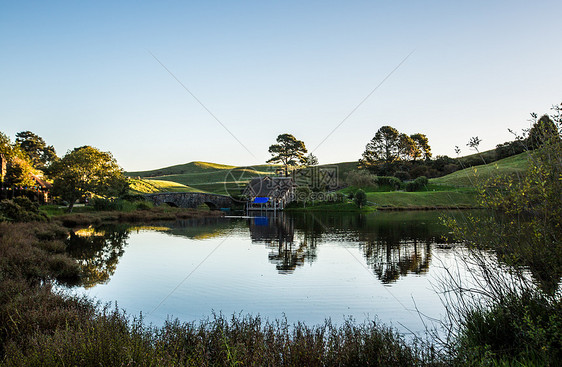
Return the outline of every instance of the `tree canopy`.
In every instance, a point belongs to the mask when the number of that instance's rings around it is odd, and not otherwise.
[[[421,157],[425,160],[429,160],[432,157],[431,148],[429,145],[429,141],[426,135],[421,133],[417,133],[410,136],[415,144],[415,150],[412,158],[415,162],[416,159]]]
[[[304,142],[296,139],[292,134],[281,134],[276,138],[277,144],[270,145],[268,152],[274,156],[268,160],[267,163],[281,163],[284,167],[285,175],[288,175],[288,166],[297,166],[305,163],[306,159],[305,155],[307,152]]]
[[[376,132],[374,137],[368,143],[360,161],[364,167],[369,167],[382,164],[392,164],[399,161],[415,161],[419,158],[429,159],[431,156],[431,149],[427,137],[423,134],[418,133],[410,136],[400,132],[396,129],[388,125],[382,127]]]
[[[47,146],[43,138],[30,131],[23,131],[16,134],[16,143],[29,157],[34,167],[43,170],[58,159],[56,152],[53,146]]]
[[[552,139],[560,139],[560,133],[558,128],[554,122],[549,115],[545,114],[539,119],[535,122],[529,131],[528,140],[528,147],[531,149],[536,149],[540,147],[547,142]],[[532,114],[533,118],[536,118],[536,114]]]
[[[128,188],[128,184],[127,180],[123,174],[123,170],[109,152],[103,152],[91,146],[85,146],[77,148],[66,154],[63,158],[52,165],[52,173],[55,178],[53,185],[53,193],[69,203],[69,211],[72,211],[73,206],[76,201],[86,196],[93,196],[110,197],[119,195],[125,193]]]

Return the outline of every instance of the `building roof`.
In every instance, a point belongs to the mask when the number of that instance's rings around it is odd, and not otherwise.
[[[290,190],[294,187],[293,179],[289,177],[272,177],[267,176],[263,177],[258,177],[251,180],[244,191],[244,194],[251,197],[263,197],[278,198],[282,197]]]

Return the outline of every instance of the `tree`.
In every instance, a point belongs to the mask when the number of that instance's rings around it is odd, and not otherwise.
[[[383,126],[377,131],[375,135],[367,145],[361,161],[366,166],[372,166],[382,162],[391,163],[397,160],[399,156],[399,150],[400,134],[396,129],[390,126]]]
[[[307,152],[304,142],[297,140],[292,134],[281,134],[276,139],[277,143],[270,146],[268,152],[274,156],[268,160],[267,163],[281,163],[284,167],[285,176],[288,176],[288,166],[297,166],[305,162],[305,155]]]
[[[43,138],[29,131],[24,131],[16,134],[16,143],[29,157],[34,167],[43,170],[59,158],[53,146],[47,146]]]
[[[304,165],[308,167],[310,167],[317,166],[319,163],[318,159],[316,156],[311,153],[304,158]]]
[[[406,160],[415,159],[416,152],[417,148],[415,142],[411,137],[403,133],[399,135],[398,148],[398,160]]]
[[[28,155],[23,151],[19,145],[11,143],[10,139],[4,133],[0,132],[0,156],[2,165],[0,175],[0,179],[1,183],[19,187],[34,186],[35,184],[33,168]]]
[[[125,193],[128,188],[128,183],[123,174],[123,170],[109,152],[102,152],[97,149],[90,146],[83,146],[68,153],[60,160],[52,164],[52,173],[55,178],[53,185],[53,192],[69,203],[68,211],[71,212],[75,201],[88,195],[95,195],[107,198]]]
[[[360,189],[356,191],[354,195],[354,201],[356,205],[360,208],[362,208],[367,202],[367,198],[366,193],[362,190]]]
[[[415,145],[415,153],[412,160],[416,161],[416,159],[421,157],[425,160],[429,160],[432,156],[431,149],[427,136],[421,133],[417,133],[410,136],[410,138],[414,141]]]
[[[543,145],[544,143],[553,138],[560,139],[560,134],[558,128],[549,116],[545,114],[539,119],[533,125],[529,131],[528,140],[528,147],[531,149],[536,149]],[[536,119],[536,114],[532,114],[532,118]]]

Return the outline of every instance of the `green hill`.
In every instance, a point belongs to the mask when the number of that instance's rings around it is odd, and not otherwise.
[[[202,191],[223,194],[233,194],[239,192],[249,180],[255,177],[267,175],[274,175],[276,170],[281,167],[277,165],[270,165],[266,164],[243,167],[205,162],[197,161],[153,170],[143,171],[125,172],[126,176],[137,179],[133,186],[133,190],[137,192],[162,192],[167,190],[177,192]],[[340,163],[320,165],[319,168],[336,167],[340,184],[344,181],[350,171],[357,168],[357,162],[344,162]],[[179,186],[173,186],[164,182],[173,182]]]
[[[130,191],[134,194],[158,193],[163,192],[200,192],[202,191],[185,185],[180,184],[176,182],[164,180],[140,179],[130,179]]]
[[[528,153],[522,153],[506,158],[491,163],[469,168],[463,169],[442,177],[431,179],[429,183],[438,185],[471,187],[477,183],[495,176],[521,173],[527,168]]]
[[[134,178],[140,178],[144,181],[152,181],[157,180],[160,182],[165,181],[177,183],[194,191],[200,191],[224,194],[231,194],[238,193],[243,186],[252,178],[262,175],[273,175],[278,166],[274,165],[260,165],[245,167],[241,167],[205,162],[196,161],[185,164],[177,165],[154,170],[146,171],[126,172],[125,175]]]

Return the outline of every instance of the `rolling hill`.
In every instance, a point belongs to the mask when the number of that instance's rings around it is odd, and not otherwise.
[[[189,163],[145,171],[126,172],[125,175],[133,179],[132,189],[136,192],[162,192],[166,191],[181,192],[192,192],[197,191],[224,194],[234,194],[239,193],[249,180],[255,177],[269,175],[273,175],[281,166],[267,164],[243,167],[206,162],[196,161]],[[357,168],[357,162],[345,162],[341,163],[320,165],[319,168],[333,167],[337,168],[339,180],[343,182],[348,173]],[[170,181],[175,184],[165,184]]]
[[[521,173],[526,169],[528,160],[528,153],[523,153],[506,158],[491,163],[473,167],[469,167],[452,173],[442,177],[431,179],[429,183],[438,185],[464,187],[472,187],[476,183],[481,182],[495,176]]]

